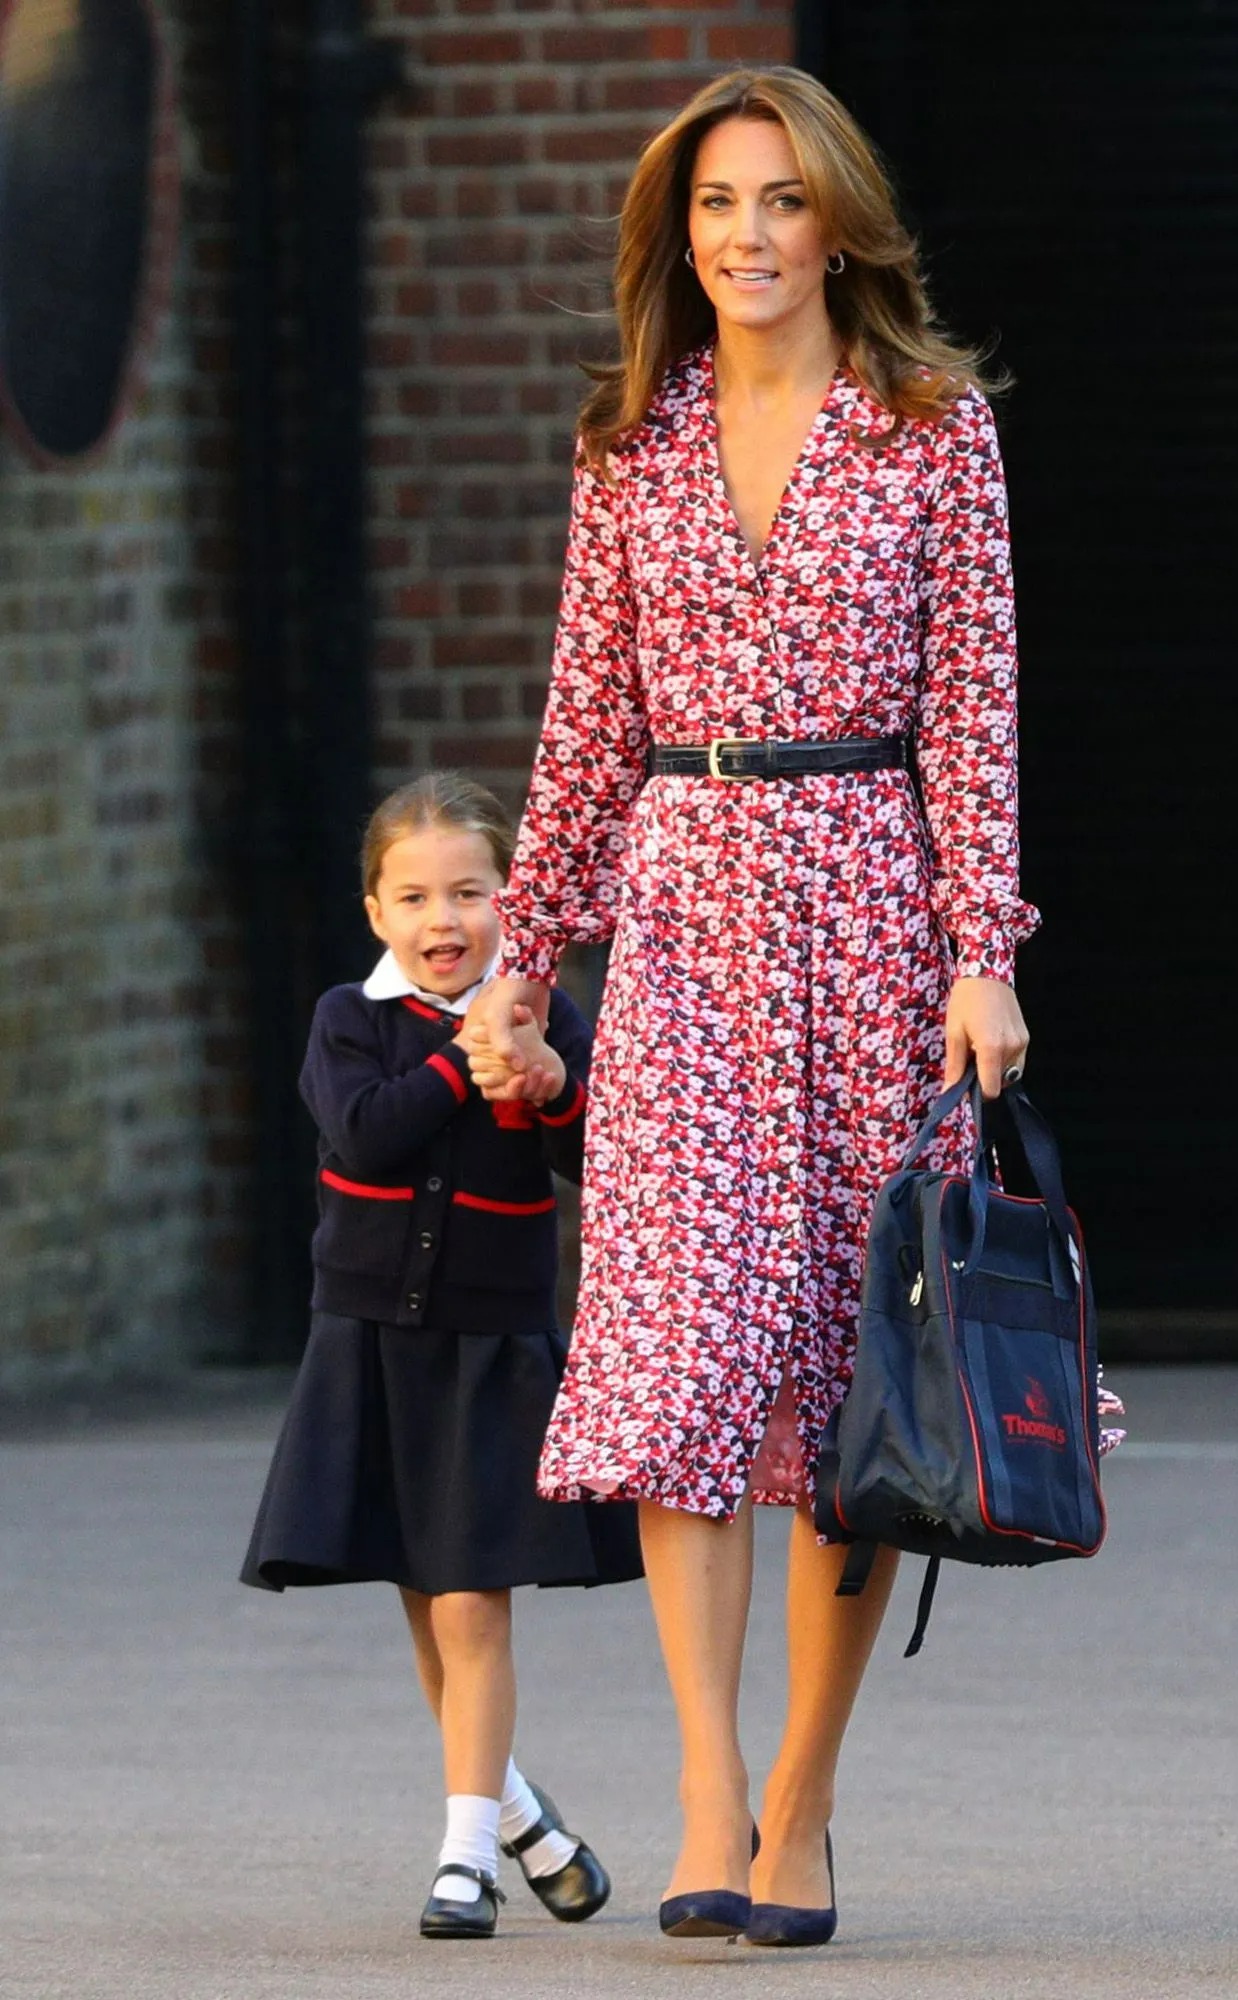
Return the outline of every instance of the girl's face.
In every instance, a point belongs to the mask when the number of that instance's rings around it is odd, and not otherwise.
[[[696,274],[721,323],[753,331],[788,328],[796,322],[825,321],[825,266],[830,247],[807,200],[807,192],[786,131],[777,122],[732,116],[712,128],[702,140],[693,166],[688,223]]]
[[[448,1000],[457,996],[484,976],[498,948],[501,928],[490,898],[504,885],[488,841],[483,834],[452,826],[435,825],[397,839],[385,850],[375,893],[365,897],[365,906],[374,934],[390,948],[402,972],[413,983]]]

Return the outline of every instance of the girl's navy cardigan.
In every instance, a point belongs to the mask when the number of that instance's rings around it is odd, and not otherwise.
[[[319,1127],[319,1222],[313,1241],[314,1309],[401,1327],[496,1333],[541,1331],[554,1326],[557,1235],[552,1170],[580,1182],[591,1033],[585,1018],[559,987],[552,990],[546,1039],[563,1059],[568,1078],[563,1092],[537,1112],[522,1103],[492,1106],[474,1086],[456,1034],[460,1021],[411,997],[370,1000],[358,984],[329,989],[316,1010],[299,1087]]]

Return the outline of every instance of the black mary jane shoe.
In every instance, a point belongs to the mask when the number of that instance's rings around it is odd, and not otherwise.
[[[507,1900],[493,1878],[474,1866],[452,1862],[439,1868],[434,1878],[430,1895],[421,1914],[420,1931],[421,1937],[437,1939],[489,1938],[495,1935],[499,1903]],[[436,1895],[435,1888],[442,1877],[451,1874],[466,1877],[480,1884],[480,1894],[474,1901],[466,1902]]]
[[[529,1785],[542,1810],[539,1819],[512,1842],[501,1842],[501,1852],[517,1860],[532,1891],[556,1919],[565,1923],[583,1923],[603,1907],[611,1893],[611,1879],[594,1853],[580,1837],[568,1832],[553,1800],[536,1784]],[[561,1868],[550,1875],[530,1876],[525,1867],[523,1855],[551,1832],[562,1832],[577,1843],[575,1852]]]

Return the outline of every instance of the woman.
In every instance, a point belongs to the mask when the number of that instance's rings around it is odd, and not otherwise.
[[[842,1554],[814,1534],[810,1486],[822,1435],[849,1382],[864,1231],[875,1194],[935,1094],[974,1054],[988,1095],[1023,1061],[1028,1036],[1011,984],[1014,948],[1038,920],[1017,892],[1014,633],[1002,467],[974,359],[933,328],[907,236],[870,145],[842,107],[807,75],[779,68],[715,80],[645,149],[624,206],[616,279],[622,361],[602,372],[583,412],[564,590],[548,711],[503,914],[503,975],[474,1002],[469,1030],[507,1060],[514,1008],[544,1013],[558,955],[569,940],[616,939],[596,1041],[586,1176],[581,1300],[569,1365],[541,1459],[543,1494],[636,1498],[656,1621],[681,1728],[684,1831],[661,1919],[676,1934],[746,1933],[762,1942],[822,1942],[835,1921],[827,1829],[840,1743],[893,1580],[890,1556],[859,1599],[834,1597]],[[789,1715],[754,1833],[735,1711],[750,1591],[753,1501],[794,1505],[788,1574]],[[902,750],[912,735],[925,810],[922,817]],[[941,1156],[963,1163],[963,1134]]]

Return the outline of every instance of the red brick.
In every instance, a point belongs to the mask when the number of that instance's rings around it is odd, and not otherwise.
[[[790,26],[758,23],[738,23],[710,27],[707,32],[707,50],[710,58],[728,63],[747,64],[781,63],[788,60],[791,52]]]
[[[521,164],[527,158],[527,140],[524,131],[514,127],[500,128],[487,127],[483,130],[474,130],[458,133],[432,133],[427,140],[427,159],[431,167],[473,167],[481,165],[502,166]]]
[[[434,665],[438,668],[524,666],[531,663],[535,654],[535,642],[532,634],[516,629],[488,630],[474,626],[464,632],[439,632],[434,635],[432,646]]]
[[[506,586],[497,582],[487,583],[472,579],[457,584],[453,593],[457,614],[468,618],[497,617],[506,614],[510,608],[508,600],[510,594]]]
[[[407,536],[389,535],[373,535],[369,545],[372,564],[379,569],[405,568],[409,560],[409,542]]]
[[[430,510],[430,500],[425,486],[419,482],[407,482],[400,485],[396,490],[396,511],[400,518],[405,519],[423,518]]]
[[[524,228],[435,231],[426,246],[428,263],[437,271],[454,267],[511,266],[522,265],[528,254],[530,238]]]
[[[523,215],[553,215],[565,212],[571,207],[571,189],[560,176],[543,175],[535,178],[523,178],[517,182],[515,190],[517,207]]]
[[[700,86],[700,72],[658,71],[643,70],[629,75],[605,78],[602,82],[602,101],[604,109],[641,112],[648,109],[650,129],[661,122],[656,115],[659,111],[673,111],[686,104]]]
[[[501,209],[501,195],[498,183],[494,179],[484,180],[461,180],[456,189],[455,200],[455,212],[465,219],[490,219],[498,215]]]
[[[565,29],[547,28],[541,35],[542,58],[550,63],[583,64],[639,61],[647,56],[648,30],[644,27],[624,29],[591,25]]]
[[[402,316],[417,317],[426,317],[435,313],[438,302],[438,290],[430,280],[403,282],[394,291],[395,310]]]
[[[690,47],[688,30],[677,26],[653,25],[646,30],[650,62],[679,62],[687,59]],[[777,0],[780,6],[790,5],[790,0]]]
[[[379,368],[401,368],[409,366],[414,358],[414,341],[409,333],[387,330],[371,330],[368,340],[368,355],[371,366]]]
[[[401,170],[408,165],[408,141],[402,134],[390,132],[377,132],[370,135],[367,145],[368,164],[371,170],[377,172]]]
[[[434,185],[424,179],[416,179],[402,187],[400,199],[400,213],[411,220],[431,219],[439,214],[438,190]]]
[[[398,616],[412,619],[426,619],[440,616],[444,608],[445,594],[442,584],[436,580],[427,580],[418,583],[404,586],[393,594]]]
[[[373,645],[373,663],[376,673],[380,676],[404,674],[415,664],[416,647],[412,638],[403,634],[380,633],[375,639]]]
[[[510,64],[518,62],[527,53],[524,38],[519,32],[500,30],[491,31],[479,30],[471,33],[433,32],[426,35],[421,45],[422,60],[430,65],[444,68],[485,64]]]
[[[440,465],[479,465],[508,466],[526,463],[530,456],[530,442],[526,431],[503,432],[488,428],[478,433],[449,432],[436,435],[434,442],[435,462]]]
[[[516,79],[514,94],[515,106],[518,112],[533,114],[552,112],[565,108],[565,80],[552,75],[535,75]]]
[[[487,334],[454,331],[433,336],[430,343],[430,358],[433,363],[447,367],[511,367],[523,364],[528,360],[529,342],[526,335],[496,332]]]
[[[549,161],[573,164],[633,159],[648,135],[647,127],[607,124],[591,120],[552,128],[542,135],[542,154]]]
[[[519,587],[519,609],[522,616],[535,619],[554,616],[558,609],[561,586],[560,579],[553,575],[546,578],[528,578],[522,581]]]
[[[527,771],[532,761],[534,741],[527,731],[519,735],[474,734],[443,736],[437,739],[435,746],[437,760],[443,764],[473,771],[506,770]]]
[[[401,690],[397,698],[397,714],[405,720],[431,720],[439,718],[443,711],[443,692],[440,686],[429,686],[422,684],[407,687]]]
[[[447,94],[449,107],[445,115],[457,118],[478,118],[494,116],[500,109],[500,90],[497,84],[490,82],[468,82],[454,85]]]
[[[464,316],[492,315],[498,310],[500,301],[500,288],[494,280],[479,278],[460,282],[456,288],[456,308]]]
[[[553,380],[535,379],[522,383],[519,395],[519,404],[522,412],[528,414],[559,414],[566,408],[573,408],[580,399],[576,392]]]
[[[461,705],[464,719],[471,722],[496,720],[504,715],[506,706],[505,692],[501,684],[488,682],[466,685],[462,691]]]

